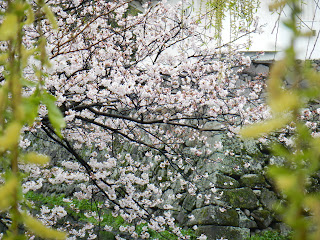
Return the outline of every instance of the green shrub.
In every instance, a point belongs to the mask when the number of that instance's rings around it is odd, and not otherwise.
[[[279,233],[274,231],[266,231],[259,233],[252,236],[247,240],[288,240],[291,238],[288,236],[283,236]]]

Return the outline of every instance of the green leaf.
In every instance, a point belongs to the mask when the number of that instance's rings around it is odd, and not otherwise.
[[[58,29],[58,27],[55,16],[54,15],[50,8],[49,9],[48,5],[44,5],[43,8],[44,13],[45,11],[46,16],[50,23],[53,29]]]
[[[301,97],[301,98],[311,100],[317,98],[320,94],[320,88],[318,87],[311,87],[313,88],[304,89],[299,92],[299,93]]]
[[[38,115],[38,110],[40,102],[40,97],[38,96],[38,92],[37,90],[29,97],[24,99],[23,103],[23,107],[25,115],[25,122],[30,126],[33,124],[35,119]]]
[[[34,15],[33,10],[30,6],[30,4],[28,7],[26,17],[27,15],[27,19],[25,23],[26,25],[33,24],[34,20]]]
[[[11,232],[7,231],[6,235],[3,237],[3,240],[27,240],[27,237],[24,235],[18,235],[18,236],[14,234]]]
[[[289,169],[282,167],[270,167],[268,172],[271,177],[275,180],[276,185],[279,189],[280,190],[286,192],[292,190],[293,190],[298,186],[297,182],[297,178],[295,174]]]
[[[291,155],[291,152],[283,145],[279,143],[274,143],[272,146],[272,150],[273,154],[275,154],[277,156],[281,156],[287,158]]]
[[[8,99],[8,95],[7,91],[6,86],[4,88],[4,86],[0,88],[0,111],[3,112],[6,106],[7,101]]]
[[[31,56],[35,54],[36,49],[34,48],[29,49],[25,48],[22,44],[21,49],[22,56],[21,61],[21,63],[24,69],[28,64],[28,60],[30,57]]]
[[[13,122],[9,124],[5,130],[4,135],[0,137],[0,149],[3,150],[9,149],[13,147],[18,143],[20,135],[21,125],[19,122]]]
[[[6,53],[1,53],[0,56],[0,64],[3,65],[4,65],[8,62],[9,54],[5,52]]]
[[[21,83],[23,86],[32,87],[37,87],[38,84],[40,84],[30,80],[28,80],[22,77],[21,79]]]
[[[10,177],[12,178],[8,179],[4,185],[0,187],[0,210],[5,210],[10,207],[13,203],[14,202],[13,195],[15,193],[19,183],[16,177]]]
[[[283,94],[284,91],[282,85],[282,79],[287,73],[287,63],[285,60],[281,60],[281,61],[276,62],[271,69],[270,74],[270,75],[267,86],[268,93],[270,101],[275,101],[280,98]]]
[[[46,106],[48,110],[48,116],[51,123],[56,132],[57,135],[62,138],[61,131],[61,129],[65,127],[66,125],[64,118],[60,110],[56,105],[55,102],[56,102],[56,98],[52,95],[46,92],[42,94],[42,104],[43,102]]]
[[[283,1],[278,1],[273,3],[269,5],[269,11],[277,11],[275,10],[280,9],[284,7],[287,3],[287,1],[285,0],[281,0]]]
[[[39,154],[35,152],[31,152],[24,155],[24,158],[22,159],[28,163],[43,165],[47,164],[48,162],[49,164],[50,158],[51,157],[41,154]]]
[[[287,27],[292,30],[295,30],[296,28],[295,22],[293,22],[290,18],[289,20],[283,21],[283,24]]]
[[[268,120],[265,121],[261,123],[258,123],[247,126],[240,130],[240,135],[245,138],[254,138],[259,137],[262,135],[267,134],[271,132],[281,128],[291,121],[292,117],[293,116],[286,114],[288,115],[283,116],[279,116],[275,118]]]
[[[294,109],[298,108],[301,103],[298,95],[292,92],[282,90],[280,95],[275,95],[269,99],[269,105],[274,113],[282,113],[290,111]]]
[[[18,20],[18,16],[14,14],[10,13],[6,15],[4,20],[0,27],[0,41],[6,41],[12,39],[14,39],[17,35],[19,25]]]

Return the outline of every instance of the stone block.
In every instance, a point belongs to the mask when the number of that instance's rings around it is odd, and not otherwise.
[[[273,205],[277,200],[278,199],[275,193],[267,189],[263,188],[261,191],[260,201],[264,207],[268,209],[268,210],[272,210],[273,206]]]
[[[185,198],[182,204],[182,206],[185,210],[190,211],[191,211],[196,207],[197,197],[193,195],[189,195],[189,193]]]
[[[254,209],[258,207],[258,200],[252,189],[245,187],[243,188],[233,189],[229,189],[219,190],[218,193],[220,195],[220,199],[219,200],[226,203],[226,205],[230,206],[234,208],[249,209]]]
[[[256,66],[255,71],[256,75],[258,75],[266,77],[270,74],[269,73],[270,70],[268,66],[262,64],[258,64],[260,65]]]
[[[186,211],[179,211],[174,217],[178,222],[180,225],[183,225],[189,220],[188,215]]]
[[[241,185],[245,187],[254,188],[258,188],[267,187],[268,185],[263,175],[261,174],[244,174],[246,175],[241,176],[240,181]]]
[[[259,163],[254,159],[253,159],[249,156],[226,156],[225,154],[216,152],[217,153],[212,154],[210,157],[209,161],[205,164],[202,163],[204,162],[199,162],[197,166],[200,174],[208,173],[210,174],[216,172],[220,172],[227,175],[235,175],[240,176],[248,173],[252,169],[252,165],[254,169],[262,169],[261,164]],[[249,163],[249,167],[247,166]]]
[[[274,228],[272,229],[278,230],[281,234],[282,236],[286,236],[290,235],[291,232],[292,234],[292,229],[287,225],[284,223],[278,222],[280,223],[275,223],[272,227]]]
[[[242,72],[254,77],[255,76],[260,76],[267,77],[269,73],[270,70],[269,67],[263,64],[251,64],[250,67],[247,68]]]
[[[271,212],[267,210],[261,209],[263,210],[254,210],[251,214],[251,215],[255,220],[257,224],[260,229],[264,229],[268,227],[272,222],[273,218]]]
[[[211,225],[232,226],[239,226],[239,216],[236,210],[232,209],[228,209],[222,208],[218,206],[214,206],[210,205],[211,206],[206,206],[202,208],[193,210],[189,216],[191,216],[190,220],[187,222],[187,226],[200,225]]]
[[[202,191],[205,190],[209,189],[212,187],[212,183],[216,188],[220,188],[231,189],[236,188],[240,186],[239,182],[233,178],[217,172],[211,174],[207,177],[200,180],[197,185],[198,189]]]
[[[205,206],[206,205],[207,205],[209,204],[205,204],[205,200],[203,196],[202,198],[197,198],[196,203],[196,208],[201,208]]]
[[[248,228],[252,229],[253,228],[257,228],[257,226],[256,222],[248,217],[245,213],[240,210],[237,210],[237,211],[239,215],[239,227],[244,228]]]

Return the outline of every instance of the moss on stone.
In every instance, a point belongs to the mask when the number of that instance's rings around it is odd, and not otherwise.
[[[220,207],[211,205],[202,208],[193,210],[191,213],[192,216],[193,214],[193,218],[189,220],[187,224],[188,226],[199,225],[214,225],[235,226],[239,226],[239,216],[236,210],[232,209],[221,209]]]
[[[254,208],[258,207],[258,200],[252,189],[246,187],[244,188],[232,189],[228,189],[224,190],[221,198],[225,203],[234,208],[254,209]]]
[[[241,176],[240,181],[241,185],[246,187],[253,188],[259,188],[266,187],[267,185],[266,181],[263,175],[261,174],[248,174]]]

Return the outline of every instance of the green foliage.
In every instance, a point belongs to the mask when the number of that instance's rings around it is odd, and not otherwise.
[[[307,190],[310,185],[310,179],[318,173],[320,166],[320,151],[319,146],[320,142],[319,138],[313,138],[310,129],[307,128],[301,117],[301,110],[320,95],[320,78],[318,73],[311,69],[309,63],[301,63],[296,60],[295,43],[298,38],[304,37],[310,35],[300,31],[297,22],[297,18],[301,12],[299,0],[288,0],[286,1],[276,1],[271,9],[282,7],[286,4],[290,5],[291,10],[291,14],[284,24],[291,30],[292,34],[291,44],[287,49],[284,59],[276,63],[271,70],[268,86],[268,92],[269,98],[268,102],[273,114],[273,119],[244,128],[241,132],[244,137],[256,137],[270,133],[285,127],[288,123],[294,131],[293,145],[289,147],[285,147],[278,144],[274,144],[273,153],[285,159],[286,163],[282,166],[274,166],[270,167],[268,173],[273,179],[278,189],[283,195],[285,201],[277,205],[277,210],[282,214],[284,222],[288,224],[293,230],[293,239],[299,240],[314,239],[320,239],[320,220],[319,216],[320,202],[320,192],[310,193]],[[292,80],[292,86],[288,87],[284,85],[283,79],[287,78]]]
[[[207,27],[214,27],[215,35],[214,33],[214,38],[221,42],[221,32],[223,29],[224,21],[229,13],[231,17],[230,20],[231,31],[234,38],[238,37],[240,33],[245,34],[249,32],[255,21],[254,16],[260,4],[260,0],[202,0],[201,3],[200,12],[204,12],[207,17],[207,22],[206,20]]]
[[[247,240],[287,240],[291,239],[289,237],[280,235],[278,232],[272,231],[265,231],[263,232],[252,236]]]
[[[51,11],[44,1],[38,0],[33,3],[23,0],[18,0],[12,1],[8,0],[6,9],[0,17],[1,22],[0,29],[1,34],[0,39],[2,46],[6,46],[0,53],[0,63],[3,68],[2,74],[4,77],[4,81],[0,88],[0,160],[5,172],[1,175],[5,182],[0,188],[0,205],[1,211],[8,211],[12,220],[8,230],[3,239],[26,239],[26,236],[20,235],[18,226],[22,224],[31,232],[38,236],[49,239],[66,239],[66,234],[49,228],[33,217],[26,214],[24,210],[19,208],[19,205],[23,203],[23,197],[20,183],[23,177],[18,168],[18,162],[22,160],[32,163],[45,164],[49,161],[48,157],[34,153],[28,153],[23,156],[19,154],[19,149],[20,133],[23,126],[27,124],[31,126],[38,114],[38,108],[41,100],[48,108],[50,122],[59,134],[64,124],[63,117],[59,110],[55,105],[55,98],[43,90],[44,76],[43,69],[50,66],[46,53],[46,42],[39,27],[38,29],[39,39],[33,43],[34,47],[26,49],[24,42],[24,28],[34,23],[35,10],[39,14],[44,14],[49,20],[54,27],[57,27],[54,17]],[[29,57],[33,57],[39,61],[40,67],[34,67],[34,72],[35,82],[27,81],[23,76],[24,68],[27,68]],[[34,92],[29,96],[25,97],[24,88],[33,86]]]
[[[65,126],[65,122],[62,114],[58,107],[55,105],[56,98],[47,92],[45,90],[42,95],[42,102],[47,106],[49,119],[54,128],[55,129],[58,136],[62,137],[60,132],[62,128],[66,127]]]

